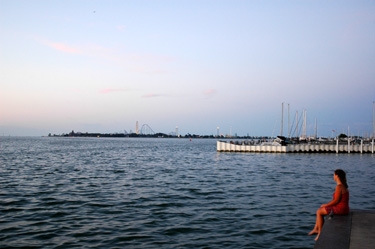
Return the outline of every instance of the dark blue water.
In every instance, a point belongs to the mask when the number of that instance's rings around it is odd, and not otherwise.
[[[351,208],[364,209],[375,209],[375,160],[373,154],[277,154],[217,153],[215,140],[154,139],[50,138],[24,138],[0,137],[0,248],[216,248],[314,248],[314,239],[306,235],[314,226],[316,208],[329,201],[334,190],[333,172],[337,167],[346,170],[351,197],[350,202]]]

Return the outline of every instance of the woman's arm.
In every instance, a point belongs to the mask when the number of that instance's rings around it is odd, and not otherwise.
[[[337,185],[335,191],[333,200],[332,200],[328,203],[320,205],[322,206],[320,207],[333,206],[339,203],[340,199],[341,199],[342,191],[343,186],[341,185]]]

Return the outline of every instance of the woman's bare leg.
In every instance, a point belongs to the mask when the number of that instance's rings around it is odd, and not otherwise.
[[[320,234],[324,223],[324,216],[328,214],[326,210],[324,209],[326,208],[319,208],[317,211],[316,215],[317,217],[316,222],[317,232],[318,230],[315,240],[318,240]]]
[[[315,234],[319,233],[318,232],[317,222],[316,222],[314,227],[313,230],[311,230],[308,234],[309,236]]]
[[[327,213],[325,209],[326,208],[319,208],[316,212],[316,222],[313,230],[308,233],[308,235],[318,234],[318,236],[314,239],[316,240],[318,239],[320,232],[324,223],[324,215],[328,214]]]

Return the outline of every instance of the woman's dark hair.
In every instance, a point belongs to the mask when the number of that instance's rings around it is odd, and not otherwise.
[[[342,184],[347,188],[348,188],[348,186],[346,178],[346,173],[341,169],[337,169],[333,172],[336,173],[334,174],[338,176]]]

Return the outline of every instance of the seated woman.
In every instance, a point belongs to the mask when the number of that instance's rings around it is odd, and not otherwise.
[[[334,171],[333,179],[337,184],[335,191],[333,195],[333,200],[325,204],[322,204],[316,212],[316,223],[314,229],[307,235],[317,234],[315,240],[318,240],[320,234],[324,223],[324,216],[331,213],[339,215],[345,215],[349,213],[349,195],[348,186],[346,178],[346,174],[342,169],[338,169]]]

